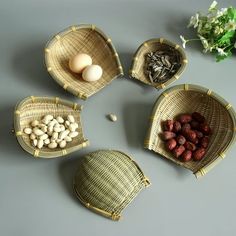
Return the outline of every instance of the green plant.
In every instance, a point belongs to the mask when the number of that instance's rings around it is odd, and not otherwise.
[[[232,51],[236,46],[236,8],[233,7],[218,9],[218,4],[215,0],[213,2],[208,10],[208,13],[205,15],[198,12],[196,15],[191,17],[188,27],[192,27],[196,30],[198,38],[190,39],[185,39],[184,36],[180,35],[182,41],[184,49],[186,44],[187,43],[193,41],[200,40],[203,46],[203,53],[212,52],[216,54],[216,60],[220,61],[231,56],[232,55]]]

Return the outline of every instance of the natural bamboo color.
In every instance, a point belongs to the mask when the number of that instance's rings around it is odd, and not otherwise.
[[[152,114],[150,118],[150,127],[144,144],[145,148],[152,150],[177,164],[182,166],[192,171],[197,178],[204,175],[216,165],[220,160],[224,159],[226,153],[230,147],[235,142],[236,120],[236,115],[231,105],[218,95],[210,90],[196,85],[190,85],[186,84],[184,85],[177,85],[165,91],[157,100],[154,106]],[[178,115],[182,113],[191,113],[195,111],[199,112],[206,117],[207,122],[213,130],[213,132],[210,138],[210,142],[205,157],[199,162],[190,161],[185,163],[177,160],[172,154],[166,150],[164,141],[160,138],[160,134],[163,132],[161,123],[168,119],[173,119]]]
[[[155,39],[151,39],[143,43],[137,50],[133,58],[133,60],[130,71],[129,72],[130,77],[138,80],[144,83],[152,86],[158,89],[162,89],[164,88],[179,78],[182,72],[183,72],[188,61],[187,62],[186,56],[184,51],[180,46],[169,41],[163,38],[157,38]],[[163,83],[152,83],[149,79],[147,74],[145,74],[146,60],[146,54],[150,52],[163,51],[168,50],[172,48],[176,54],[177,56],[178,54],[179,61],[178,61],[181,65],[181,66],[175,74],[165,82]]]
[[[57,34],[47,43],[45,50],[45,63],[48,71],[54,80],[66,90],[78,97],[84,99],[86,99],[100,90],[116,78],[123,75],[123,70],[117,53],[110,39],[99,29],[93,25],[80,25],[76,26],[72,26]],[[87,82],[82,79],[80,74],[73,73],[68,66],[70,58],[78,53],[85,53],[91,56],[94,64],[97,64],[101,66],[103,70],[103,74],[100,80],[93,82]]]
[[[80,114],[82,107],[76,103],[72,103],[68,101],[57,98],[47,97],[34,97],[32,96],[25,99],[18,104],[15,109],[14,126],[14,131],[16,135],[18,141],[22,148],[29,153],[36,157],[48,158],[52,158],[66,155],[72,152],[76,151],[89,145],[89,141],[84,138],[83,133],[81,121]],[[70,114],[75,117],[75,121],[79,124],[78,130],[79,134],[72,142],[68,143],[65,149],[58,148],[54,149],[49,149],[48,147],[44,147],[40,150],[36,148],[31,145],[31,141],[28,135],[23,132],[24,128],[30,127],[30,123],[34,120],[41,120],[43,116],[48,114],[51,114],[56,117],[57,116],[68,117],[66,116]]]
[[[80,162],[78,170],[74,179],[74,183],[73,184],[76,195],[83,205],[99,214],[100,214],[113,220],[119,220],[121,216],[121,213],[126,206],[135,198],[142,189],[151,184],[137,164],[127,155],[119,151],[109,150],[100,150],[86,155]]]

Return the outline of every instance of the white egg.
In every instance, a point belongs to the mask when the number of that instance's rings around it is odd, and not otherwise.
[[[78,54],[73,57],[69,60],[69,66],[72,71],[76,73],[82,73],[82,72],[87,66],[92,65],[92,58],[87,54],[81,53],[79,54]]]
[[[89,65],[91,66],[87,66],[84,70],[82,74],[82,78],[86,81],[91,82],[99,80],[102,76],[103,72],[102,68],[98,65]]]

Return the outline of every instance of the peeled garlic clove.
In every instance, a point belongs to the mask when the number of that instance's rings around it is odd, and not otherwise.
[[[46,127],[48,126],[45,126],[41,128],[42,131],[46,133],[48,128]]]
[[[44,144],[44,142],[41,138],[40,140],[38,140],[37,146],[40,150],[43,146]]]
[[[59,145],[55,142],[50,142],[52,143],[48,144],[48,148],[53,149],[54,149]]]
[[[69,133],[69,137],[73,138],[77,137],[79,133],[75,131],[76,132],[71,132]]]
[[[75,121],[74,116],[73,115],[69,115],[68,114],[67,119],[70,123],[74,123]]]
[[[38,120],[35,120],[31,122],[31,126],[34,127],[38,126],[39,122]]]
[[[108,117],[110,120],[114,122],[117,121],[117,116],[114,114],[109,114]]]
[[[56,119],[58,123],[62,124],[63,122],[64,124],[64,119],[60,116],[59,115]]]
[[[59,143],[60,148],[65,148],[66,146],[66,142],[67,141],[63,140]]]
[[[61,128],[57,126],[56,126],[53,128],[54,132],[58,132],[57,133],[61,132]]]
[[[28,128],[24,128],[24,133],[30,135],[32,133],[32,129],[27,127]]]

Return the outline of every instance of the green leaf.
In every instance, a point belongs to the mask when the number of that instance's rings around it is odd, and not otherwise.
[[[228,51],[226,55],[217,55],[216,57],[216,61],[219,62],[231,56],[232,56],[232,52],[230,51]]]
[[[236,21],[236,9],[232,7],[230,7],[229,9],[228,7],[227,14],[228,12],[228,17],[233,20],[234,18]]]
[[[226,44],[230,44],[231,37],[232,38],[235,34],[236,32],[234,31],[229,31],[225,33],[218,41],[219,44],[221,45]]]

